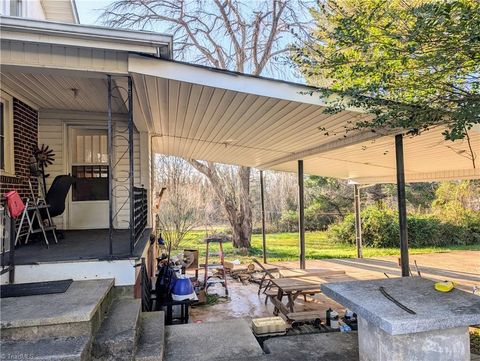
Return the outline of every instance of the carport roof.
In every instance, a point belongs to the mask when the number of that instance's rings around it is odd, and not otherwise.
[[[353,121],[368,119],[369,115],[357,109],[352,109],[336,114],[324,113],[326,102],[316,94],[310,95],[311,88],[307,86],[205,67],[135,55],[129,55],[128,69],[134,80],[137,112],[147,119],[154,137],[154,151],[158,153],[265,169],[296,172],[297,160],[304,159],[305,173],[346,179],[353,183],[394,183],[396,175],[394,136],[399,132],[394,130],[372,132],[368,130],[345,131]],[[474,169],[467,141],[446,142],[441,134],[443,129],[438,127],[415,137],[405,137],[404,144],[406,182],[412,182],[480,178],[479,169]],[[480,129],[472,129],[470,136],[471,147],[477,152],[480,148]]]
[[[303,85],[160,59],[154,56],[169,56],[171,49],[171,37],[160,34],[119,30],[73,24],[63,24],[27,19],[1,17],[1,63],[2,89],[11,90],[24,95],[42,110],[73,110],[91,112],[106,112],[106,74],[113,74],[117,94],[114,111],[125,112],[124,102],[125,76],[131,74],[135,90],[134,118],[138,129],[153,134],[153,150],[159,153],[265,169],[295,172],[297,168],[297,160],[303,159],[305,173],[346,179],[354,183],[395,182],[395,160],[394,137],[399,130],[379,130],[374,133],[368,130],[345,131],[351,124],[371,116],[357,109],[349,109],[337,114],[324,113],[326,101],[316,94],[308,95],[312,88]],[[470,132],[470,147],[466,141],[448,142],[443,140],[441,128],[433,129],[414,138],[406,137],[404,143],[406,182],[480,178],[480,170],[473,167],[469,147],[478,153],[480,149],[480,126]]]

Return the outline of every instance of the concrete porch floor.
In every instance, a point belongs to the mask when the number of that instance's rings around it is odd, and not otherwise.
[[[410,256],[412,274],[417,275],[414,263],[415,259],[423,277],[441,281],[448,279],[456,282],[458,288],[471,292],[474,286],[480,286],[480,251],[453,251],[455,252],[414,255]],[[244,318],[267,317],[272,316],[273,310],[271,303],[264,305],[264,296],[257,296],[258,285],[251,283],[245,285],[238,281],[231,279],[229,285],[230,300],[210,306],[193,307],[191,313],[191,322],[209,322],[237,318]],[[307,268],[326,268],[340,270],[345,270],[347,277],[352,280],[360,280],[385,278],[384,272],[391,277],[397,277],[401,275],[396,256],[390,256],[367,259],[339,259],[311,260],[307,261]],[[338,311],[343,312],[345,308],[321,294],[313,297],[308,297],[306,303],[300,296],[296,301],[295,306],[297,311],[310,310],[318,310],[322,315],[330,307]],[[271,264],[279,267],[298,268],[298,262],[280,262]]]
[[[58,244],[55,243],[51,234],[48,234],[50,244],[48,249],[42,237],[37,237],[36,241],[31,241],[26,244],[18,244],[15,250],[15,262],[17,265],[34,264],[44,262],[57,262],[81,260],[95,259],[97,260],[110,259],[109,252],[108,229],[90,229],[86,230],[69,230],[61,231],[65,237],[58,239]],[[113,257],[117,259],[126,259],[131,257],[139,258],[143,252],[146,245],[150,237],[151,229],[145,229],[145,230],[135,246],[132,257],[130,253],[130,231],[126,229],[113,231]]]

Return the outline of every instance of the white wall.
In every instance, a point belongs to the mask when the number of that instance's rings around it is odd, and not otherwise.
[[[21,2],[22,12],[21,16],[23,17],[35,19],[45,20],[46,18],[45,14],[42,7],[40,0],[22,0]],[[10,12],[12,0],[0,0],[0,14],[7,16],[14,16]]]
[[[50,176],[47,180],[47,190],[55,176],[70,173],[69,160],[69,155],[70,150],[67,144],[67,131],[68,125],[76,125],[107,126],[105,115],[93,113],[60,111],[39,111],[39,145],[44,144],[49,145],[55,152],[55,162],[46,169]],[[129,168],[127,132],[128,123],[124,116],[120,117],[114,117],[114,155],[113,164],[118,163],[114,170],[114,186],[124,184],[128,186],[128,182],[122,182],[128,175]],[[141,181],[150,178],[150,168],[148,162],[141,162],[141,150],[144,154],[149,152],[148,143],[143,142],[140,147],[140,134],[135,129],[134,134],[134,186],[143,186],[149,190],[150,184]],[[129,201],[119,212],[114,224],[115,228],[123,229],[128,228],[129,216]],[[114,207],[114,214],[121,208],[123,203],[128,199],[128,191],[118,186],[115,190]],[[65,213],[55,220],[59,228],[68,229],[68,208]]]
[[[82,261],[68,262],[46,263],[31,265],[17,265],[15,268],[15,283],[41,282],[68,279],[79,280],[102,279],[110,279],[114,277],[116,286],[135,285],[135,280],[136,268],[134,268],[135,260],[131,259],[129,260],[99,261]],[[1,284],[8,284],[8,272],[1,277]]]

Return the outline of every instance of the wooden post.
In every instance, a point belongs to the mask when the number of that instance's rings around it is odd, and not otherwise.
[[[298,203],[299,231],[300,265],[300,269],[305,269],[306,265],[305,264],[305,236],[304,213],[304,167],[303,160],[298,160]]]
[[[356,239],[357,257],[359,258],[363,258],[362,241],[361,215],[360,195],[360,191],[359,187],[355,183],[354,188],[354,197],[355,219],[355,227]]]
[[[263,263],[267,263],[266,239],[266,229],[265,210],[264,189],[264,179],[263,172],[264,171],[260,170],[260,174],[261,202],[261,207],[262,229],[262,239],[263,259]]]
[[[402,277],[408,277],[410,273],[409,264],[408,236],[407,225],[406,201],[405,184],[404,162],[403,145],[403,136],[400,134],[395,136],[397,179],[398,212],[399,214],[400,242],[401,263]]]

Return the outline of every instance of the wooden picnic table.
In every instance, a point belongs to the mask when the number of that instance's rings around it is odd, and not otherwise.
[[[321,293],[320,285],[325,283],[346,281],[351,279],[344,274],[344,272],[339,274],[321,277],[321,276],[312,275],[304,276],[279,278],[270,280],[271,283],[277,287],[278,291],[276,298],[272,298],[272,302],[275,306],[274,315],[278,315],[279,310],[287,317],[287,313],[294,313],[294,302],[298,296],[307,294],[312,295]],[[287,296],[288,301],[287,306],[283,305],[282,301],[284,296]]]

